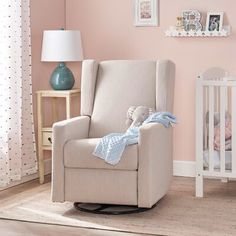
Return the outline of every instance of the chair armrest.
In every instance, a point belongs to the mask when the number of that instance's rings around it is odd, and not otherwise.
[[[72,139],[78,139],[87,138],[89,130],[90,122],[90,117],[86,116],[81,116],[58,122],[53,124],[52,145],[52,200],[59,202],[64,202],[64,146],[66,142]]]
[[[73,118],[69,119],[54,123],[53,126],[53,134],[55,137],[56,138],[57,134],[61,132],[60,136],[61,135],[63,135],[64,140],[66,141],[70,139],[76,139],[87,138],[88,136],[90,121],[90,117],[86,116],[80,116]]]
[[[169,188],[173,173],[173,162],[172,158],[173,150],[173,139],[172,137],[173,131],[172,127],[166,128],[161,124],[154,123],[150,123],[142,126],[141,125],[140,132],[138,148],[139,157],[138,180],[138,205],[141,207],[150,207],[156,203],[160,199],[165,195]]]

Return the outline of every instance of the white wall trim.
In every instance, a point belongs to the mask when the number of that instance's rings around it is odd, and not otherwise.
[[[15,181],[10,184],[6,187],[0,188],[0,191],[7,189],[26,182],[39,178],[39,174],[37,173],[34,174],[22,177],[22,179],[18,181]],[[50,174],[51,172],[51,159],[45,159],[44,161],[45,175]]]
[[[174,176],[191,177],[195,177],[195,171],[196,165],[195,161],[182,161],[174,160],[173,163],[173,174]]]

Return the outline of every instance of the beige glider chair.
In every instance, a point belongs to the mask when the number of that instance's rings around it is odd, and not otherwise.
[[[56,202],[68,201],[73,202],[90,203],[135,205],[139,207],[150,208],[167,193],[172,177],[172,128],[164,128],[161,124],[151,123],[144,125],[140,128],[140,135],[138,144],[129,146],[125,149],[121,160],[117,165],[113,166],[106,163],[92,154],[95,147],[101,137],[113,132],[125,132],[126,128],[125,121],[128,108],[134,105],[141,105],[154,108],[158,111],[168,111],[172,112],[173,106],[175,67],[171,61],[165,60],[154,61],[138,60],[125,60],[103,61],[99,63],[93,60],[84,60],[82,68],[81,95],[81,116],[53,124],[53,163],[52,186],[52,200]]]

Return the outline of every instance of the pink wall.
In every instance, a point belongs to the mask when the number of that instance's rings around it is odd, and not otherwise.
[[[67,29],[81,29],[85,58],[93,58],[98,60],[117,59],[158,59],[165,58],[173,60],[176,64],[175,113],[179,120],[179,124],[175,127],[174,138],[174,159],[179,160],[194,160],[195,121],[194,117],[195,111],[195,92],[194,88],[195,79],[198,73],[212,66],[220,66],[236,74],[236,36],[234,32],[236,25],[236,17],[235,12],[236,4],[236,0],[229,0],[225,1],[219,0],[180,0],[176,1],[170,0],[160,0],[160,27],[133,27],[133,0],[40,0],[31,0],[32,51],[32,66],[33,90],[44,89],[50,89],[48,81],[55,64],[40,62],[41,43],[43,30],[48,29],[57,29],[65,25]],[[225,21],[231,25],[233,32],[229,38],[168,38],[164,36],[164,31],[171,25],[175,24],[176,16],[180,15],[181,11],[187,9],[197,9],[205,14],[208,11],[225,11]],[[71,63],[70,66],[73,70],[76,78],[76,88],[80,83],[80,77],[81,63]],[[36,107],[35,98],[34,96],[34,112]],[[45,111],[49,111],[48,106]]]
[[[220,66],[236,74],[236,37],[234,31],[236,27],[236,0],[230,0],[225,1],[219,0],[180,0],[176,1],[170,0],[160,0],[160,27],[133,27],[133,0],[66,0],[66,29],[77,29],[81,30],[83,42],[85,58],[93,58],[98,60],[117,59],[172,59],[176,64],[176,70],[175,106],[174,111],[178,118],[179,124],[175,127],[174,138],[174,159],[179,160],[194,160],[195,138],[195,81],[197,74],[212,66]],[[232,26],[233,32],[229,38],[169,38],[164,36],[164,31],[171,25],[175,24],[176,16],[180,15],[182,10],[197,9],[205,14],[208,11],[225,11],[225,22]],[[80,72],[80,64],[70,65],[79,78]]]
[[[40,90],[51,89],[49,82],[50,76],[52,72],[56,67],[57,63],[51,63],[41,62],[41,50],[43,31],[45,30],[65,28],[65,22],[66,18],[65,16],[66,8],[66,4],[65,0],[31,0],[31,22],[32,44],[32,77],[33,83],[34,103],[34,113],[36,132],[37,134],[36,103],[36,98],[35,91]],[[47,115],[45,117],[45,126],[51,126],[52,122],[52,112],[50,99],[46,99],[44,106],[44,111]],[[65,102],[62,98],[59,102],[59,113],[60,119],[65,119]],[[73,102],[73,115],[79,115],[79,109],[78,102]],[[79,76],[77,73],[77,81]],[[76,87],[79,86],[77,82]]]
[[[31,19],[32,53],[32,71],[33,93],[34,94],[33,101],[34,108],[35,128],[37,123],[36,116],[36,98],[35,91],[45,89],[50,89],[49,81],[50,75],[53,69],[57,65],[54,63],[45,63],[41,62],[41,49],[43,30],[50,29],[59,29],[65,26],[65,0],[31,0]],[[47,121],[49,121],[51,117],[49,110],[49,105],[46,101],[45,111],[50,115],[47,117]],[[37,127],[36,130],[37,133]]]
[[[41,63],[41,47],[43,30],[48,29],[58,29],[65,26],[65,0],[30,0],[31,8],[31,26],[32,48],[32,75],[33,97],[33,104],[35,125],[36,137],[37,141],[37,121],[36,102],[36,98],[35,91],[45,89],[50,89],[49,82],[49,77],[52,71],[56,64],[54,63]],[[51,121],[50,104],[46,100],[44,109],[47,114],[47,118],[45,122],[46,125],[49,124],[50,119]],[[49,157],[51,153],[46,153],[45,158]]]

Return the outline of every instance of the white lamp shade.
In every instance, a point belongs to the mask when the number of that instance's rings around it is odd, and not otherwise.
[[[42,52],[41,57],[41,61],[56,62],[77,61],[82,61],[83,59],[83,55],[80,31],[76,30],[46,30],[43,34]]]

